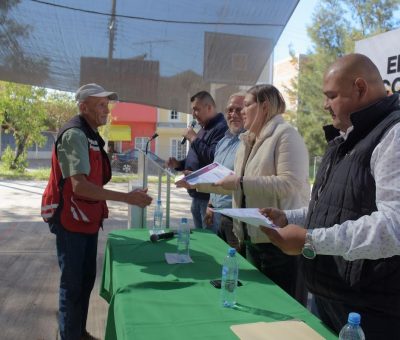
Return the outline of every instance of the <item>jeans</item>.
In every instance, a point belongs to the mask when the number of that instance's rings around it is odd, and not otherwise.
[[[207,229],[207,225],[205,223],[205,219],[206,211],[208,203],[208,199],[201,199],[193,196],[192,201],[191,208],[191,212],[193,217],[194,223],[195,228],[202,229]]]
[[[220,229],[221,219],[222,215],[220,213],[214,212],[213,215],[213,223],[211,227],[212,231],[216,234],[218,235]],[[210,226],[207,227],[210,228]]]
[[[59,225],[51,226],[56,235],[56,240],[58,261],[61,272],[59,295],[59,324],[61,340],[80,340],[86,329],[86,325],[90,295],[93,288],[96,276],[96,264],[98,233],[94,234],[90,234],[76,233],[68,231]]]

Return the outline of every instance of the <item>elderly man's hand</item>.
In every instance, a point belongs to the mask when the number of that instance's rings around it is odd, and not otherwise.
[[[197,187],[194,185],[189,184],[186,180],[182,179],[178,181],[175,184],[177,188],[196,189],[195,188]]]
[[[267,207],[269,208],[263,208],[259,210],[261,214],[271,219],[273,223],[277,226],[282,227],[287,226],[288,222],[286,215],[283,210]]]
[[[228,190],[236,190],[239,188],[240,184],[240,177],[234,174],[231,174],[218,181],[213,184],[215,186],[221,186],[223,189]]]
[[[127,194],[126,202],[129,204],[138,206],[142,208],[143,208],[151,204],[152,200],[152,199],[147,193],[148,189],[144,189],[136,189],[128,193]]]
[[[301,254],[303,247],[305,243],[306,233],[306,229],[300,226],[291,224],[279,229],[269,229],[271,228],[260,227],[260,230],[267,235],[272,243],[278,247],[285,253],[289,255],[297,255]]]

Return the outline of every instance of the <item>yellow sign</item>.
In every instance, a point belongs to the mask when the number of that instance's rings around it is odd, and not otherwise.
[[[100,134],[106,139],[109,141],[131,141],[131,130],[130,126],[126,125],[110,125],[108,126],[107,127],[107,133],[105,133],[105,131],[100,130]],[[104,135],[107,134],[107,136]]]

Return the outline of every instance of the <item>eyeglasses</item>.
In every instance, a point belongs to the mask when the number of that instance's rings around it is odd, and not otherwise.
[[[235,112],[238,116],[239,114],[240,116],[242,109],[241,107],[228,107],[225,112],[228,114],[233,115]]]

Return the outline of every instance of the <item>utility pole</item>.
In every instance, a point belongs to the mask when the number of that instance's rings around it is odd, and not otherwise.
[[[113,57],[114,44],[114,41],[116,24],[115,20],[116,20],[115,16],[116,12],[116,0],[112,0],[112,8],[110,22],[108,29],[109,29],[109,40],[108,59],[108,65],[109,67]]]

